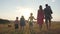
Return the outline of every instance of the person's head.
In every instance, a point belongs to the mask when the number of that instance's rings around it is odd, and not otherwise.
[[[16,17],[16,20],[18,20],[18,17]]]
[[[24,16],[20,16],[23,18],[24,18]]]
[[[40,4],[39,9],[42,9],[42,5],[41,6]]]
[[[48,5],[49,4],[45,4],[46,8]]]
[[[34,13],[30,13],[31,17],[33,14]]]
[[[49,8],[51,7],[49,6],[48,6]]]

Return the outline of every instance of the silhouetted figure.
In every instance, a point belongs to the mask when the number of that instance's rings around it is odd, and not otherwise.
[[[51,27],[51,23],[52,15],[51,16],[52,12],[50,5],[49,7],[48,4],[46,4],[46,8],[44,9],[45,19],[46,24],[47,28],[47,29]]]
[[[29,19],[28,18],[29,24],[30,31],[32,34],[33,30],[33,19],[35,19],[36,20],[33,15],[33,13],[31,13]]]
[[[18,25],[19,23],[18,18],[17,16],[15,22],[14,20],[15,27],[15,31],[18,31],[18,27],[19,29]]]
[[[21,16],[20,21],[20,29],[22,33],[24,30],[24,28],[26,24],[25,25],[25,20],[24,16]]]
[[[37,22],[39,25],[40,31],[42,29],[42,25],[44,21],[44,12],[41,5],[40,4],[37,16]]]

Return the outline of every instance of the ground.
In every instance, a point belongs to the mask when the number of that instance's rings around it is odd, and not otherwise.
[[[52,22],[52,26],[50,30],[47,30],[45,23],[44,23],[41,31],[40,31],[37,23],[34,23],[34,29],[33,27],[34,31],[33,34],[60,34],[60,22]],[[0,34],[31,34],[29,31],[29,24],[27,22],[24,30],[24,33],[20,32],[20,25],[18,31],[16,32],[14,28],[14,23],[13,22],[9,24],[11,24],[11,27],[8,27],[8,24],[0,24]]]

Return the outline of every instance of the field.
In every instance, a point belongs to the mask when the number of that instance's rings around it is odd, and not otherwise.
[[[40,31],[37,23],[34,23],[33,30],[34,28],[34,30],[33,34],[60,34],[60,22],[52,22],[52,26],[50,30],[47,30],[45,23],[44,23],[41,31]],[[11,27],[8,27],[8,24],[0,24],[0,34],[31,34],[29,31],[29,24],[27,22],[25,28],[24,29],[24,33],[20,32],[20,25],[18,31],[16,33],[14,27],[14,23],[13,22],[9,24],[11,24]]]

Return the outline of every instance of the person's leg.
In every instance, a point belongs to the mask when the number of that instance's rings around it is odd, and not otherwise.
[[[15,24],[15,32],[17,32],[17,24]]]
[[[42,26],[43,25],[39,25],[39,28],[41,32]]]
[[[51,19],[49,19],[49,28],[51,28]]]
[[[33,26],[30,26],[30,30],[33,31]]]
[[[41,24],[41,28],[42,30],[42,26]]]
[[[31,26],[29,22],[29,32],[31,32]]]
[[[23,34],[24,32],[24,26],[22,26],[21,34],[22,33]]]
[[[22,28],[22,31],[24,31],[24,25]]]
[[[30,33],[32,34],[33,30],[33,26],[31,25],[29,25]]]
[[[22,30],[22,26],[20,26],[20,33]]]
[[[33,31],[33,22],[29,24],[30,31]]]
[[[48,29],[48,19],[45,19],[45,21],[47,29]]]
[[[23,33],[24,27],[23,25],[21,30],[22,30]]]
[[[23,34],[23,26],[20,26],[20,33]]]
[[[17,33],[18,31],[18,27],[19,29],[18,24],[16,24],[17,28],[16,26]]]

